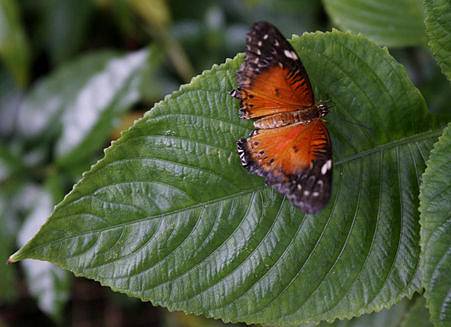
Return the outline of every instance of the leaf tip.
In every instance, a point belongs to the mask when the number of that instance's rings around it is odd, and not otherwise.
[[[19,251],[13,254],[7,259],[6,264],[10,265],[15,263],[21,260],[19,259],[21,258],[17,258],[17,255]]]
[[[26,253],[27,252],[26,249],[28,248],[28,244],[25,244],[25,245],[12,254],[11,254],[7,260],[7,264],[13,264],[25,259],[29,258]]]

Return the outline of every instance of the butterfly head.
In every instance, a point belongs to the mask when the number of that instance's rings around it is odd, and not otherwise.
[[[329,112],[329,104],[328,106],[327,102],[321,102],[317,104],[316,105],[317,109],[319,113],[319,117],[323,117],[327,115]]]

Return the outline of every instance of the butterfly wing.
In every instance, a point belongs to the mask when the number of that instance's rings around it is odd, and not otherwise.
[[[266,182],[283,194],[297,207],[306,213],[316,213],[326,205],[331,195],[332,169],[332,152],[331,143],[327,128],[321,119],[316,119],[307,124],[297,124],[271,129],[255,130],[249,138],[239,140],[237,144],[242,164],[250,171],[265,178]]]
[[[242,118],[256,118],[280,112],[286,112],[314,106],[314,97],[310,82],[304,67],[296,53],[290,44],[272,24],[265,22],[257,22],[252,27],[247,36],[245,60],[237,73],[238,89],[233,91],[232,95],[240,99],[240,113]]]

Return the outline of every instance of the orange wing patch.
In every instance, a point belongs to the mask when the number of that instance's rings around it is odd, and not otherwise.
[[[256,77],[248,88],[240,89],[240,95],[239,96],[242,101],[242,118],[256,118],[280,112],[288,112],[297,110],[301,108],[307,108],[314,105],[314,101],[308,80],[297,74],[290,73],[288,69],[277,66],[266,70]]]
[[[315,160],[329,156],[330,152],[330,141],[327,129],[323,122],[319,119],[307,124],[301,124],[291,125],[279,128],[260,130],[246,140],[246,148],[249,160],[259,166],[261,170],[261,175],[266,175],[270,172],[274,172],[274,174],[293,175],[312,168]]]

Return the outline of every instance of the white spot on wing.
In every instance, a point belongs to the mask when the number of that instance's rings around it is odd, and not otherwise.
[[[321,174],[324,175],[326,174],[328,170],[330,170],[332,166],[332,162],[331,160],[327,160],[325,164],[321,167]]]
[[[264,41],[265,40],[268,38],[268,34],[265,34],[263,37]]]
[[[258,43],[257,43],[259,47],[262,46],[262,41],[258,41]]]
[[[304,191],[304,196],[309,196],[310,194],[311,193],[307,190]]]
[[[292,51],[286,50],[284,50],[284,53],[286,57],[292,59],[292,60],[296,60],[298,59],[296,54]]]

